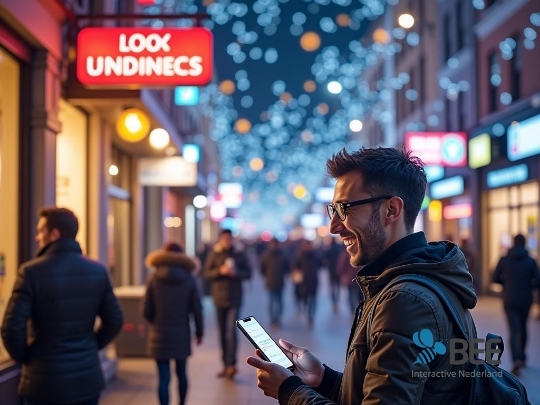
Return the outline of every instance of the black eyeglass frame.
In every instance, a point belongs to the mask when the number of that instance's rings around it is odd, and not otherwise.
[[[356,206],[367,204],[378,201],[384,199],[389,199],[395,196],[379,196],[377,197],[373,197],[366,199],[359,200],[350,202],[341,202],[333,204],[328,204],[326,207],[328,216],[332,221],[334,214],[338,213],[337,214],[339,220],[343,222],[346,218],[346,209]],[[343,219],[341,216],[339,210],[336,206],[340,206],[340,208],[343,213]]]

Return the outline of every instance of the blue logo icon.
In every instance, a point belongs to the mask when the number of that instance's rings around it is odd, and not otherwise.
[[[441,342],[434,342],[433,334],[429,329],[424,329],[419,332],[415,332],[413,335],[413,342],[419,347],[424,348],[418,355],[416,361],[412,364],[427,364],[434,360],[435,356],[438,354],[442,355],[446,353],[446,349],[445,345]]]

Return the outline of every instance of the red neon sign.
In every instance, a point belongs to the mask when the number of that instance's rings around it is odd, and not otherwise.
[[[409,132],[405,134],[405,143],[406,149],[412,151],[413,155],[418,157],[427,165],[441,165],[447,167],[458,167],[465,166],[467,162],[467,134],[463,132]]]
[[[78,35],[77,54],[77,78],[85,86],[113,86],[118,87],[159,86],[206,85],[211,81],[213,61],[213,37],[211,32],[204,28],[165,28],[161,29],[145,28],[92,28],[83,28]]]

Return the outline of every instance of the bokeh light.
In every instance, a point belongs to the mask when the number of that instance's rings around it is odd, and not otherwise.
[[[264,167],[264,162],[261,158],[257,157],[250,160],[249,165],[252,171],[259,171],[263,169]]]
[[[320,47],[321,42],[320,38],[318,34],[314,32],[305,32],[301,37],[300,42],[301,46],[305,51],[312,52],[316,50]]]
[[[238,120],[237,120],[235,124],[235,131],[241,134],[246,134],[250,132],[252,126],[249,120],[245,119],[246,118],[242,118]]]

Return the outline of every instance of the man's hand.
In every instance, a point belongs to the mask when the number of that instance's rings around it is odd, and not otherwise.
[[[279,344],[284,349],[286,356],[295,364],[294,374],[301,378],[304,383],[315,388],[319,386],[322,380],[324,373],[324,367],[321,361],[312,353],[306,348],[294,345],[291,343],[283,339],[279,339]]]
[[[316,387],[320,385],[324,374],[324,367],[321,361],[307,349],[303,347],[296,346],[286,340],[280,339],[278,344],[283,348],[286,355],[295,365],[294,374],[301,378],[304,383],[312,387]],[[257,368],[258,387],[262,389],[265,395],[270,396],[277,399],[279,388],[285,379],[293,375],[289,370],[276,364],[265,361],[255,357],[249,357],[246,362],[252,366]],[[260,358],[260,352],[256,349],[256,353]]]
[[[263,392],[267,396],[277,399],[280,385],[289,377],[294,375],[293,373],[287,369],[277,364],[265,361],[259,358],[253,357],[248,357],[246,362],[250,365],[257,368],[257,385]],[[260,355],[259,351],[257,349],[255,354]]]

